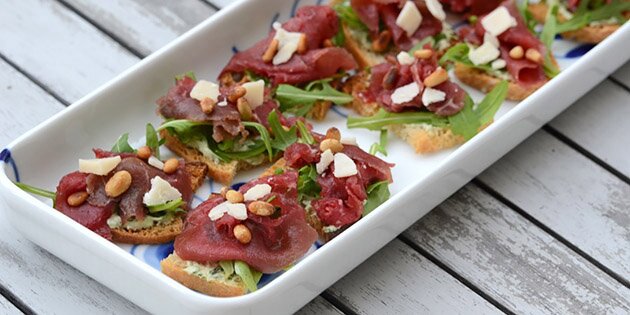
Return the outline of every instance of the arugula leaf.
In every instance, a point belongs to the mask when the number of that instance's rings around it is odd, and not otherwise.
[[[230,277],[234,272],[234,261],[231,261],[227,260],[225,261],[219,261],[219,264],[223,271],[226,279]]]
[[[273,159],[274,154],[272,146],[272,141],[268,131],[262,124],[251,122],[244,121],[242,122],[245,127],[251,127],[256,129],[259,133],[263,142],[268,153],[269,161],[272,161]]]
[[[149,206],[147,206],[149,213],[154,214],[160,214],[160,212],[172,213],[183,212],[183,211],[180,207],[186,203],[181,199],[183,198],[178,198],[178,199],[166,202],[167,203],[157,205]]]
[[[177,75],[175,76],[175,80],[176,82],[181,80],[185,77],[188,77],[195,81],[197,81],[195,74],[193,71],[189,71],[183,74]]]
[[[555,37],[557,33],[557,24],[558,4],[552,4],[549,9],[546,16],[546,21],[540,35],[541,42],[544,44],[547,49],[547,53],[545,54],[544,59],[543,69],[548,78],[553,78],[560,72],[558,68],[552,60],[552,47]]]
[[[298,199],[300,202],[304,200],[318,197],[321,190],[321,188],[317,181],[317,173],[315,165],[311,164],[308,164],[299,169],[298,174],[298,183],[297,187],[298,193]]]
[[[350,7],[349,1],[345,1],[332,7],[336,11],[339,18],[343,23],[352,28],[355,29],[367,32],[369,30],[367,26],[363,23],[357,14],[351,6]]]
[[[448,125],[448,119],[436,115],[430,112],[411,112],[395,113],[389,112],[381,108],[375,115],[368,117],[349,117],[347,121],[347,128],[362,128],[370,130],[375,130],[379,131],[384,128],[390,125],[401,124],[415,124],[426,123],[434,126],[438,126],[442,127]]]
[[[367,198],[364,203],[364,209],[362,214],[363,218],[375,209],[384,202],[389,199],[390,195],[389,186],[388,188],[389,182],[387,181],[381,181],[368,186],[367,191]]]
[[[160,145],[160,141],[156,131],[152,124],[148,123],[146,126],[146,146],[148,146],[156,157],[160,160],[160,153],[159,149]]]
[[[496,113],[504,101],[508,91],[509,85],[507,81],[502,81],[489,92],[479,104],[475,108],[475,112],[480,122],[481,126],[487,125],[492,122]]]
[[[247,263],[246,263],[237,259],[234,263],[234,269],[236,274],[240,276],[243,281],[250,292],[253,292],[257,290],[257,285],[262,275],[261,273],[257,271],[250,268]]]
[[[530,31],[530,32],[535,33],[535,26],[537,25],[537,21],[534,19],[532,14],[528,9],[529,1],[520,1],[522,2],[517,2],[517,8],[520,14],[523,18],[525,24]]]
[[[268,120],[270,128],[274,136],[274,138],[271,143],[272,147],[278,150],[283,151],[289,146],[297,141],[297,131],[296,126],[292,126],[289,130],[285,130],[280,122],[276,111],[274,109],[268,116]]]
[[[244,72],[246,76],[249,80],[249,82],[252,82],[262,80],[265,82],[265,85],[268,85],[270,82],[268,77],[261,76],[255,73],[250,70],[245,70]]]
[[[197,132],[194,127],[205,126],[211,126],[211,124],[206,122],[194,122],[189,120],[183,119],[177,120],[170,120],[162,124],[157,130],[159,131],[163,130],[167,130],[172,133],[176,134],[182,142],[187,142],[187,140],[196,137]]]
[[[51,199],[53,202],[53,206],[56,202],[56,193],[25,184],[20,182],[14,182],[15,185],[19,188],[26,192],[36,195]]]
[[[374,143],[371,147],[369,153],[373,155],[376,155],[376,153],[380,153],[384,155],[385,156],[387,156],[386,145],[387,147],[387,131],[386,129],[382,129],[380,133],[380,138],[378,143]]]
[[[489,72],[493,72],[494,71],[489,64],[481,65],[476,65],[470,60],[468,56],[470,51],[470,46],[465,43],[461,43],[452,47],[446,51],[444,55],[440,58],[439,63],[441,65],[450,68],[449,62],[454,63],[461,63],[467,66]]]
[[[121,135],[116,142],[110,151],[114,153],[135,153],[135,150],[130,146],[128,142],[128,138],[129,134],[125,133],[125,134]]]
[[[630,10],[630,2],[619,0],[614,0],[607,4],[582,0],[577,10],[571,19],[557,25],[557,33],[562,33],[579,29],[584,27],[593,22],[598,21],[607,20],[613,18],[617,18],[622,22],[626,20],[626,18],[622,16],[622,12]],[[589,6],[593,8],[593,10],[589,10]]]
[[[297,123],[296,123],[298,130],[300,134],[300,139],[305,143],[311,145],[315,143],[315,141],[311,133],[306,126],[301,120],[297,120]]]
[[[279,85],[275,92],[275,98],[280,102],[280,111],[293,113],[297,116],[305,116],[312,108],[317,101],[329,101],[341,105],[351,102],[353,98],[351,95],[338,91],[330,85],[331,78],[314,81],[310,83],[303,89],[291,85],[283,84]]]
[[[332,38],[331,40],[334,46],[339,47],[344,47],[345,43],[346,40],[344,31],[342,26],[340,25],[338,30],[336,34]]]

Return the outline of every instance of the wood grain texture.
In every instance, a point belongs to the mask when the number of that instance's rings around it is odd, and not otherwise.
[[[470,183],[406,231],[404,235],[513,312],[520,314],[619,314],[630,312],[630,291],[537,227],[475,186]]]
[[[331,287],[329,291],[350,308],[361,314],[500,314],[499,310],[440,268],[399,240],[394,240],[355,269]]]
[[[74,101],[93,90],[138,61],[136,57],[93,26],[55,1],[37,0],[6,0],[0,13],[2,24],[0,28],[0,53],[40,81],[57,94],[69,102]]]
[[[540,222],[625,279],[630,279],[630,212],[628,208],[630,204],[630,186],[567,146],[543,131],[539,131],[479,176],[481,180]]]
[[[307,304],[295,314],[302,315],[339,315],[344,314],[330,303],[320,296],[318,296],[308,304]]]
[[[622,83],[625,87],[630,88],[630,62],[627,62],[624,66],[620,67],[617,71],[612,74],[612,77]]]
[[[628,151],[630,128],[630,106],[628,106],[630,98],[630,92],[609,80],[605,80],[594,89],[553,120],[550,125],[611,166],[625,175],[630,177],[630,160],[628,156]]]
[[[44,314],[63,314],[68,312],[70,305],[74,312],[86,314],[103,314],[107,313],[128,314],[143,314],[143,311],[127,300],[63,262],[27,240],[11,227],[4,217],[4,212],[0,210],[0,284],[24,301],[35,311]],[[0,61],[0,120],[4,122],[0,127],[0,143],[2,147],[15,137],[31,128],[65,107],[6,63]],[[0,201],[0,206],[5,207],[4,203]]]
[[[149,0],[121,0],[103,1],[81,0],[64,0],[70,5],[124,42],[127,46],[131,47],[145,56],[163,46],[216,12],[208,5],[198,0],[189,0],[179,1],[161,0],[157,1]]]
[[[0,314],[11,315],[20,315],[24,313],[20,311],[20,310],[15,307],[11,302],[7,300],[4,296],[0,295]]]
[[[203,0],[214,5],[219,8],[224,8],[233,3],[238,2],[234,0]]]

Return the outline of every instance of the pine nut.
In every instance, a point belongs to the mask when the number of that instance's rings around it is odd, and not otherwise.
[[[147,146],[143,146],[137,149],[137,154],[138,158],[145,160],[147,160],[152,154],[151,149]]]
[[[519,46],[515,46],[510,50],[509,55],[512,59],[519,59],[523,58],[524,54],[524,50],[523,47]]]
[[[132,178],[130,172],[123,170],[115,173],[108,181],[105,186],[105,191],[107,196],[110,197],[115,198],[121,195],[128,190],[132,182]]]
[[[236,102],[237,100],[245,95],[247,91],[245,88],[239,85],[236,85],[235,87],[231,89],[228,96],[228,100],[231,102]]]
[[[526,51],[525,55],[526,59],[536,63],[541,63],[542,61],[542,56],[539,51],[535,50],[537,49],[530,48]]]
[[[242,97],[238,99],[237,104],[237,108],[241,116],[242,120],[248,121],[253,119],[253,113],[250,105],[246,99]]]
[[[237,240],[242,244],[247,244],[251,242],[252,236],[251,232],[246,226],[242,224],[239,224],[234,227],[233,232],[234,235]]]
[[[386,30],[382,32],[378,35],[378,36],[372,43],[372,50],[378,53],[381,53],[387,50],[388,47],[392,36],[390,31]]]
[[[70,206],[75,207],[82,205],[86,200],[89,196],[87,192],[83,191],[79,191],[72,194],[67,198],[67,202]]]
[[[241,203],[244,201],[244,197],[243,194],[237,191],[233,190],[230,190],[226,192],[225,197],[230,203]]]
[[[419,49],[421,50],[417,50],[413,53],[416,58],[421,59],[426,59],[430,58],[433,54],[433,51],[430,49]]]
[[[262,60],[266,63],[271,63],[279,47],[279,42],[277,39],[273,39],[270,43],[268,47],[262,56]]]
[[[263,201],[252,201],[248,206],[248,210],[253,213],[260,216],[269,216],[273,214],[275,210],[275,207],[271,204],[267,202]]]
[[[432,73],[432,74],[425,78],[423,82],[425,86],[430,87],[434,87],[448,80],[448,73],[443,68],[439,67]]]
[[[298,43],[297,50],[298,54],[305,54],[308,49],[308,44],[306,35],[303,32],[300,36]]]
[[[205,114],[211,114],[216,104],[216,103],[213,99],[209,98],[205,98],[200,102],[200,106],[202,110]]]
[[[334,45],[331,39],[326,39],[325,41],[324,39],[323,46],[327,48],[331,47],[335,46]]]
[[[164,166],[163,171],[167,174],[171,174],[175,172],[179,166],[179,160],[175,158],[172,158],[164,162]]]
[[[323,153],[324,152],[329,149],[330,149],[332,153],[336,153],[341,151],[343,150],[343,146],[339,140],[333,139],[324,139],[320,144],[320,149]]]
[[[223,187],[222,187],[220,191],[220,195],[224,198],[226,198],[227,193],[230,189],[229,187],[225,186]]]
[[[338,142],[341,138],[340,132],[336,127],[332,127],[327,130],[325,137],[327,139],[331,139],[338,140]]]

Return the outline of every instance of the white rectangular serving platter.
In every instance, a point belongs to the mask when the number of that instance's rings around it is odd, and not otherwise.
[[[36,186],[53,190],[61,176],[77,168],[77,159],[91,157],[92,147],[109,148],[120,134],[128,131],[137,143],[141,143],[145,123],[159,124],[160,120],[155,113],[155,100],[166,92],[172,84],[175,75],[194,69],[198,78],[214,80],[235,49],[246,48],[267,34],[273,20],[285,21],[300,5],[319,4],[317,0],[243,0],[226,8],[108,83],[14,141],[0,155],[0,190],[9,221],[29,239],[150,312],[162,314],[184,313],[276,314],[294,312],[366,259],[450,195],[572,103],[630,58],[630,23],[624,26],[603,43],[595,47],[556,40],[554,54],[564,70],[560,75],[520,104],[506,102],[497,115],[496,122],[465,144],[457,148],[425,156],[416,155],[410,146],[391,136],[386,160],[396,164],[393,170],[392,198],[323,247],[315,246],[313,252],[285,273],[268,278],[258,291],[244,296],[232,298],[216,298],[203,295],[188,289],[159,272],[157,261],[170,249],[168,244],[161,247],[118,245],[105,240],[51,208],[50,203],[22,191],[11,182],[18,180]],[[346,130],[345,125],[346,108],[334,107],[324,122],[314,124],[316,130],[321,132],[332,126],[340,127],[342,134],[355,136],[363,150],[378,140],[378,133],[361,130]],[[198,200],[221,187],[208,182],[198,193]],[[258,170],[239,175],[237,182],[256,176]],[[466,87],[476,101],[482,98],[481,94]]]

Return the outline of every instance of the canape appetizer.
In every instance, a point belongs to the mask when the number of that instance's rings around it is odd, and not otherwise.
[[[27,191],[52,198],[55,209],[103,237],[114,242],[138,244],[156,244],[171,241],[181,232],[183,225],[183,218],[189,208],[194,192],[201,184],[206,175],[207,167],[200,163],[186,163],[182,160],[170,159],[163,161],[159,159],[159,143],[155,130],[148,124],[147,145],[134,150],[127,142],[127,135],[122,136],[111,151],[94,149],[95,159],[79,159],[79,170],[68,174],[61,178],[55,193],[42,191],[20,183],[17,185]]]

